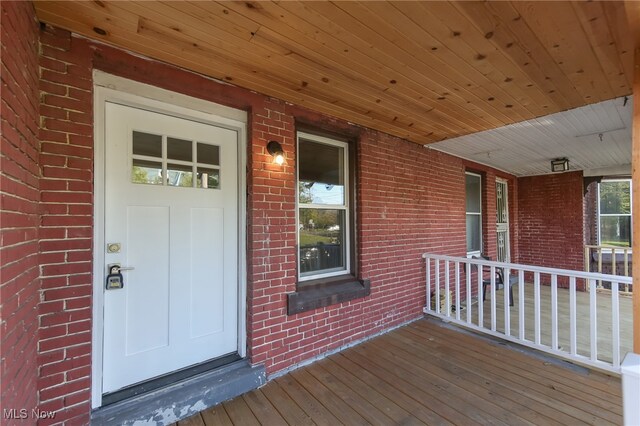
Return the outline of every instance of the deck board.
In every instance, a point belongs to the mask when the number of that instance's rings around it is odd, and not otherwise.
[[[621,384],[619,378],[579,367],[570,366],[528,349],[516,349],[511,345],[448,326],[435,319],[425,318],[272,380],[261,388],[207,410],[179,423],[198,425],[277,425],[396,424],[401,425],[436,424],[493,424],[497,425],[558,424],[622,424]]]

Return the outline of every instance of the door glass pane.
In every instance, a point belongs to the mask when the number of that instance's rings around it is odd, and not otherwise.
[[[345,205],[345,183],[344,148],[301,139],[299,143],[299,180],[298,187],[300,204],[322,204]]]
[[[600,183],[600,214],[631,214],[631,186],[630,181],[604,181]]]
[[[201,188],[218,189],[220,185],[220,171],[213,169],[209,169],[198,167],[197,172],[197,180],[196,187]]]
[[[219,147],[215,145],[211,145],[202,143],[197,143],[197,162],[212,165],[219,165]]]
[[[480,177],[475,175],[466,174],[466,212],[481,213],[481,196],[480,181]]]
[[[158,162],[147,161],[143,160],[133,159],[132,175],[131,180],[133,183],[162,185],[162,164]]]
[[[193,185],[193,174],[191,166],[178,165],[172,164],[167,164],[167,183],[169,186],[192,187]]]
[[[167,137],[167,158],[169,159],[183,161],[192,161],[192,143],[191,141]]]
[[[481,251],[480,244],[481,216],[473,214],[466,214],[466,230],[467,252]]]
[[[149,156],[161,158],[162,156],[162,137],[159,135],[155,135],[143,132],[133,131],[133,154],[138,155]]]
[[[624,247],[630,247],[631,243],[631,216],[606,216],[600,218],[600,236],[602,245],[608,245]]]
[[[299,213],[299,247],[300,269],[301,275],[313,275],[319,271],[328,272],[342,270],[346,267],[345,241],[346,237],[345,230],[345,211],[332,209],[316,209],[300,208]]]

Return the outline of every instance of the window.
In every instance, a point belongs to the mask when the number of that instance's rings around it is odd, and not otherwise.
[[[301,281],[350,273],[351,252],[350,245],[350,209],[348,147],[346,143],[323,137],[302,133],[298,133],[298,175],[297,188],[298,214],[299,280]]]
[[[170,186],[220,189],[220,148],[215,145],[196,141],[186,140],[165,136],[133,131],[132,136],[132,161],[131,182],[139,184],[164,185]]]
[[[631,247],[631,227],[632,223],[631,216],[631,179],[617,179],[615,180],[604,180],[599,184],[598,195],[598,239],[600,245],[604,245],[620,247]]]
[[[481,176],[473,173],[466,173],[466,236],[467,254],[481,254],[482,234],[481,199]]]

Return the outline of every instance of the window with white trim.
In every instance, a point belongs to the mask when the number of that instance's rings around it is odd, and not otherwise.
[[[631,229],[632,223],[631,214],[632,192],[631,194],[632,185],[630,179],[612,179],[601,181],[598,186],[598,239],[599,245],[622,247],[631,247],[632,240],[631,237],[632,234]]]
[[[350,272],[351,253],[350,240],[351,236],[350,223],[349,150],[347,143],[320,136],[299,132],[298,139],[297,217],[299,276],[300,281],[341,275]]]
[[[481,190],[481,176],[474,173],[465,173],[466,191],[466,238],[467,254],[470,255],[480,254],[482,245],[482,211],[481,207],[482,203]]]

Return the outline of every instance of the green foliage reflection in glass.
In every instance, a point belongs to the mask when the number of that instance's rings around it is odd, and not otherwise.
[[[600,210],[601,214],[631,214],[631,186],[629,181],[603,181],[600,185]]]

